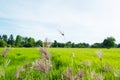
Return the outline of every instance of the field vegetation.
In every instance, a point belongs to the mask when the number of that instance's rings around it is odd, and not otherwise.
[[[110,49],[90,48],[46,48],[48,49],[40,47],[38,48],[0,48],[0,80],[120,80],[120,63],[119,65],[120,58],[120,54],[119,56],[120,50],[118,49],[113,49],[115,48]]]

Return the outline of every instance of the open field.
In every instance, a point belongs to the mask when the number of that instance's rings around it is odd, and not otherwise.
[[[48,48],[48,50],[50,53],[51,59],[50,57],[51,64],[51,68],[46,72],[36,69],[35,70],[32,66],[33,62],[35,63],[35,61],[39,59],[41,57],[41,53],[38,48],[11,48],[8,52],[7,56],[5,57],[0,56],[0,80],[63,80],[78,80],[80,79],[85,80],[120,80],[120,49],[104,49],[80,48]],[[1,55],[4,49],[5,48],[0,48],[0,53]],[[77,78],[79,77],[79,79]]]

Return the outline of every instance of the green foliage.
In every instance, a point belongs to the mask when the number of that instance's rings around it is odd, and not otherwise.
[[[43,45],[47,47],[47,46],[57,48],[66,48],[64,47],[69,48],[90,48],[88,47],[95,48],[110,48],[114,47],[117,48],[115,47],[119,48],[119,43],[118,45],[116,44],[115,43],[115,38],[111,37],[109,37],[105,39],[104,40],[102,43],[95,43],[91,45],[90,45],[87,43],[82,42],[84,43],[77,43],[77,44],[70,41],[66,42],[67,43],[57,42],[57,40],[54,40],[53,44],[52,42],[48,42],[47,38],[46,40],[45,38],[45,42],[41,41],[42,40],[35,41],[35,39],[31,37],[23,37],[19,35],[17,35],[14,41],[14,36],[12,34],[8,37],[10,38],[7,38],[7,35],[3,34],[5,35],[0,35],[0,40],[2,40],[6,42],[7,44],[7,46],[16,47],[36,47],[41,46],[42,48]],[[1,45],[2,45],[4,44],[0,44]]]
[[[66,43],[66,47],[70,48],[71,46],[71,41],[69,41]]]
[[[115,40],[116,42],[115,38],[111,37],[106,38],[103,42],[103,45],[104,47],[109,49],[110,48],[115,47]]]
[[[105,49],[101,49],[104,52],[102,61],[100,61],[98,56],[94,53],[98,50],[100,50],[97,48],[93,49],[87,48],[49,48],[48,49],[51,54],[52,68],[49,72],[45,73],[41,72],[37,70],[31,70],[32,68],[28,67],[32,65],[32,62],[35,62],[39,57],[40,59],[40,52],[35,48],[12,48],[9,52],[8,56],[7,56],[4,58],[0,56],[0,80],[47,80],[62,80],[62,75],[64,71],[64,74],[67,68],[67,67],[71,67],[73,74],[72,76],[76,76],[78,72],[78,70],[84,70],[85,72],[85,76],[83,76],[82,80],[102,80],[98,78],[104,78],[104,80],[120,80],[120,67],[119,63],[120,59],[120,54],[119,56],[120,50],[118,49],[109,49],[111,50]],[[17,67],[19,70],[23,70],[24,71],[19,74],[21,74],[19,78],[15,78]],[[0,55],[2,52],[3,48],[0,48]],[[21,66],[21,68],[18,68],[18,66]],[[27,69],[25,70],[25,72],[23,68]],[[109,72],[104,72],[107,70]],[[109,64],[110,66],[110,67],[108,66]],[[74,57],[73,55],[74,52]],[[65,79],[64,79],[63,80],[67,80]]]
[[[8,40],[8,38],[6,34],[5,33],[2,37],[2,41],[3,39],[6,43]]]
[[[25,45],[23,46],[28,47],[34,47],[35,46],[35,42],[34,38],[30,38],[32,37],[28,38]]]
[[[35,44],[37,45],[35,46],[39,46],[43,47],[43,42],[40,40],[38,40]]]
[[[22,43],[21,41],[22,47],[25,47],[27,43],[28,39],[27,37],[22,37]]]
[[[118,43],[117,48],[120,48],[120,44],[119,45]]]
[[[90,46],[93,48],[102,48],[103,46],[103,44],[101,43],[94,43],[94,44]]]
[[[0,40],[2,40],[2,36],[0,34]]]
[[[15,44],[13,35],[11,34],[9,38],[8,39],[8,44],[12,46],[13,48]]]
[[[51,47],[57,47],[64,48],[64,47],[71,48],[88,48],[89,46],[89,44],[87,43],[80,43],[76,44],[71,42],[72,41],[65,42],[67,43],[63,43],[57,42],[56,40],[52,43]]]
[[[88,48],[89,46],[89,44],[87,43],[78,43],[78,47],[81,48]]]
[[[17,35],[15,43],[16,47],[21,47],[21,45],[22,37],[19,35]]]
[[[51,46],[54,47],[58,47],[58,43],[55,39]]]
[[[72,43],[71,46],[71,48],[75,48],[76,47],[75,43]]]
[[[4,40],[0,40],[0,47],[4,47],[8,45],[7,44]]]

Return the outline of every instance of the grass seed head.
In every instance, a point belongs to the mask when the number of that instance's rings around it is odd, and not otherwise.
[[[76,80],[78,80],[82,79],[85,75],[85,71],[83,70],[79,70],[79,71],[76,77]]]
[[[96,53],[98,56],[100,60],[101,62],[103,58],[103,54],[102,51],[96,51]]]
[[[103,71],[104,72],[109,72],[111,67],[112,66],[108,65],[104,64]]]
[[[50,54],[47,49],[40,47],[39,49],[42,54],[42,58],[44,58],[48,60],[50,60]]]
[[[91,80],[104,80],[105,77],[101,74],[99,73],[97,73],[94,71],[91,72],[91,78],[90,76]]]
[[[34,68],[42,72],[46,73],[50,70],[52,66],[50,65],[52,65],[51,62],[45,59],[38,59],[40,60],[36,60],[36,61],[32,63],[33,68]]]
[[[17,70],[16,71],[15,77],[18,78],[20,77],[20,73],[25,71],[25,70],[22,66],[18,66]]]
[[[2,53],[2,57],[6,57],[8,53],[9,49],[10,48],[6,48]]]
[[[31,63],[27,62],[24,63],[24,68],[27,69],[25,68],[30,68],[31,67]]]
[[[71,53],[71,57],[74,58],[75,57],[75,53]]]
[[[64,73],[62,73],[62,78],[70,80],[73,80],[74,76],[73,75],[73,71],[71,67],[68,67]]]
[[[81,64],[82,66],[86,66],[91,67],[92,66],[92,62],[90,61],[82,61]]]
[[[48,38],[45,38],[43,46],[46,47],[50,47],[52,43]]]

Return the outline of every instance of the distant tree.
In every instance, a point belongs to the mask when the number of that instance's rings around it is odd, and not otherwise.
[[[28,38],[24,46],[25,47],[35,47],[35,42],[34,38],[30,38],[32,37]]]
[[[20,35],[17,35],[15,43],[16,48],[17,47],[21,47],[22,45],[21,46],[22,38]]]
[[[65,46],[65,44],[63,43],[59,43],[58,41],[57,46],[57,47],[64,48]]]
[[[83,43],[83,48],[87,48],[91,46],[87,43]]]
[[[8,40],[8,39],[7,35],[4,34],[2,37],[2,41],[3,39],[6,43]]]
[[[0,47],[4,47],[8,45],[7,44],[4,40],[0,40]]]
[[[54,47],[58,47],[58,43],[55,39],[51,46]]]
[[[36,41],[36,46],[40,46],[43,47],[43,42],[41,40],[37,40],[39,41]]]
[[[109,49],[110,48],[115,47],[115,40],[116,42],[115,38],[111,37],[106,37],[108,38],[104,39],[103,44],[104,47]]]
[[[118,43],[117,48],[120,48],[120,44],[119,45]]]
[[[28,42],[28,38],[26,37],[22,37],[22,42],[21,43],[24,48],[26,46]]]
[[[89,44],[87,43],[78,43],[77,47],[78,46],[80,48],[88,48],[89,46]]]
[[[74,47],[79,48],[79,43],[74,45],[76,46]]]
[[[71,41],[69,41],[66,43],[66,47],[71,48]]]
[[[73,44],[72,42],[71,47],[74,48],[76,47],[74,42]]]
[[[117,48],[118,44],[115,44],[114,47]]]
[[[31,44],[31,47],[34,47],[35,45],[35,39],[30,37],[28,40],[29,41],[27,42]]]
[[[8,44],[12,46],[13,47],[15,43],[14,40],[12,33],[8,39]]]
[[[0,40],[2,40],[2,36],[0,34]]]
[[[103,46],[103,44],[101,43],[95,43],[90,46],[93,48],[102,48]]]
[[[83,48],[84,46],[82,43],[78,43],[78,46],[79,48]]]

